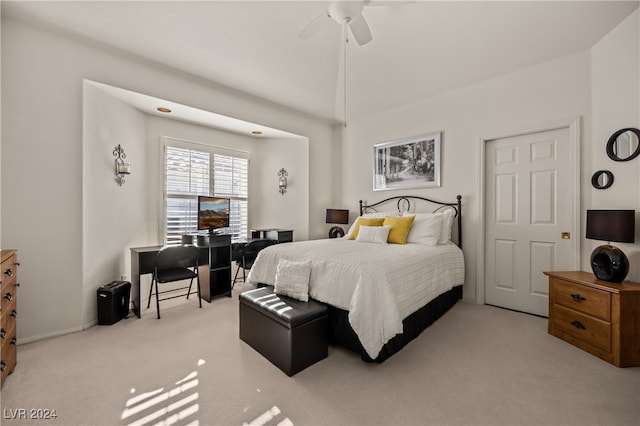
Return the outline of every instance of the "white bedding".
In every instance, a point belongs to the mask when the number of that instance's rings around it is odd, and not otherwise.
[[[273,285],[279,258],[294,261],[312,260],[311,272],[309,280],[309,295],[314,299],[348,311],[350,324],[369,356],[375,359],[383,345],[395,335],[403,332],[402,320],[439,295],[464,282],[464,262],[462,252],[454,243],[432,247],[419,244],[383,244],[365,243],[342,239],[325,239],[279,244],[273,245],[261,251],[251,269],[247,281],[254,284],[261,283]]]

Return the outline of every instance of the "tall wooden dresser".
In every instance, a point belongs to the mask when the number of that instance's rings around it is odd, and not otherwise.
[[[618,284],[599,280],[591,273],[579,271],[568,271],[564,272],[544,272],[549,278],[549,310],[548,333],[566,341],[618,367],[640,366],[640,284],[628,281]]]
[[[0,250],[1,263],[0,292],[1,301],[0,322],[1,327],[0,332],[1,348],[0,355],[0,368],[1,372],[0,387],[4,384],[6,377],[13,372],[17,361],[17,352],[16,348],[17,344],[16,330],[17,308],[17,271],[18,263],[16,250]]]

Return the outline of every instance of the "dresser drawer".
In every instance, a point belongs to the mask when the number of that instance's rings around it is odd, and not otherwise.
[[[9,326],[16,323],[17,315],[17,302],[15,298],[13,298],[12,301],[8,301],[4,300],[2,304],[2,311],[0,312],[1,320],[1,328],[7,330]]]
[[[0,333],[0,388],[3,385],[7,376],[13,372],[15,368],[17,360],[17,290],[18,288],[17,275],[18,264],[16,250],[1,250],[0,255],[1,259],[0,264]]]
[[[2,355],[0,361],[1,378],[0,379],[0,388],[4,382],[6,377],[14,371],[16,363],[17,358],[17,354],[15,344],[11,344],[10,349],[8,345],[6,352],[3,345]]]
[[[15,309],[16,305],[16,292],[17,288],[15,283],[5,286],[5,283],[3,281],[0,296],[0,305],[1,309],[0,312],[3,316],[11,314],[12,309]]]
[[[16,330],[17,326],[16,321],[16,316],[10,313],[15,312],[15,301],[11,304],[7,305],[8,311],[2,313],[2,318],[0,330],[0,364],[2,371],[1,373],[2,377],[1,382],[3,383],[6,376],[12,372],[13,372],[16,362],[16,347],[17,343]]]
[[[0,267],[1,279],[2,283],[1,285],[3,289],[7,286],[14,286],[16,281],[17,271],[17,264],[16,257],[17,256],[13,255],[6,258],[2,263]]]
[[[3,323],[0,330],[0,354],[2,358],[6,361],[11,353],[15,352],[17,343],[16,330],[16,323],[15,318],[11,318]]]
[[[15,256],[10,256],[3,261],[0,267],[1,280],[0,291],[0,313],[10,312],[10,305],[15,306],[16,293],[17,265]]]
[[[612,337],[611,323],[607,322],[554,303],[553,309],[554,317],[549,319],[552,321],[551,327],[570,335],[590,345],[600,349],[606,352],[611,352],[612,348]]]
[[[555,304],[561,305],[603,320],[604,321],[611,321],[611,295],[609,292],[596,289],[569,282],[551,278],[550,285],[551,298]]]

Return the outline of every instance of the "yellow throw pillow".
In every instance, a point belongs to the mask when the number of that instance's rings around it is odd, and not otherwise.
[[[358,234],[359,228],[361,225],[368,226],[382,226],[385,219],[383,218],[367,218],[359,217],[356,222],[353,231],[350,235],[348,239],[355,240]]]
[[[407,236],[415,218],[415,216],[396,217],[388,217],[388,216],[384,218],[383,225],[392,227],[389,233],[388,240],[389,243],[406,244]]]

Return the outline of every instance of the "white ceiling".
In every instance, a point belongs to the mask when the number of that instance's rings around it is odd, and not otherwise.
[[[341,26],[333,21],[309,40],[298,38],[300,31],[327,8],[327,1],[99,1],[37,2],[4,0],[1,4],[4,15],[81,37],[310,114],[339,122],[344,119],[343,49],[344,45]],[[590,48],[640,5],[640,1],[494,1],[425,1],[393,2],[371,0],[384,5],[366,6],[363,13],[373,35],[373,41],[361,47],[353,41],[347,44],[347,120],[359,118]]]

